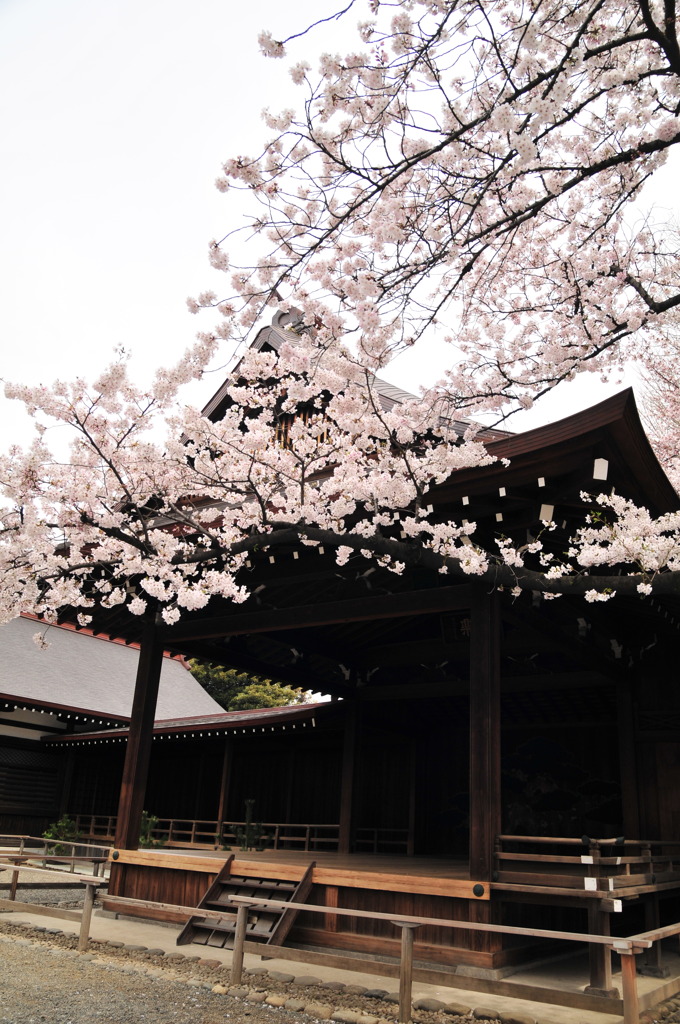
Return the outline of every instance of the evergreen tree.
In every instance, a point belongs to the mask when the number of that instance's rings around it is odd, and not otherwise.
[[[306,694],[301,688],[296,688],[274,681],[253,676],[198,660],[191,660],[190,665],[191,672],[207,692],[226,710],[230,711],[282,706],[304,702]]]

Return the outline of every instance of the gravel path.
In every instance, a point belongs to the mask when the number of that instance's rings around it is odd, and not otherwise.
[[[190,987],[179,981],[158,981],[125,965],[98,959],[86,960],[74,951],[31,944],[26,940],[0,937],[2,964],[0,983],[0,1023],[7,1024],[134,1024],[223,1024],[231,1015],[225,1012],[224,998],[202,989]],[[294,1015],[288,1014],[278,1020],[291,1024],[296,1020]]]
[[[91,940],[88,953],[77,953],[75,936],[63,934],[58,928],[32,927],[0,918],[0,1024],[309,1024],[330,1019],[341,1024],[395,1024],[397,1006],[393,994],[370,991],[358,985],[319,981],[313,977],[285,975],[259,967],[246,971],[242,987],[230,987],[229,969],[220,962],[202,957],[124,945],[120,942]],[[414,1024],[475,1024],[476,1019],[492,1024],[541,1024],[534,1019],[509,1012],[490,1011],[423,999],[414,1002]],[[641,1024],[680,1024],[680,998],[672,998],[641,1016]]]

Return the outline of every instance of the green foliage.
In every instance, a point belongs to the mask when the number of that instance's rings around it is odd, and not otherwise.
[[[49,852],[53,854],[67,854],[71,852],[71,847],[68,845],[63,845],[76,841],[78,837],[77,829],[75,821],[65,814],[57,822],[51,823],[41,836],[45,839],[57,841],[49,847]]]
[[[139,848],[147,848],[160,847],[165,845],[165,840],[153,837],[153,832],[157,827],[159,823],[158,817],[143,810],[140,826]]]
[[[247,673],[211,665],[206,662],[191,660],[190,665],[191,672],[207,692],[227,711],[247,710],[303,703],[305,698],[305,691],[277,682],[248,675]]]

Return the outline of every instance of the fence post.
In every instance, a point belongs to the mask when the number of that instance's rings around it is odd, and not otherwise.
[[[631,949],[623,950],[618,950],[620,955],[622,978],[622,990],[624,1009],[623,1024],[639,1024],[639,1010],[636,975],[636,960],[635,951]]]
[[[19,872],[15,870],[12,873],[10,887],[9,891],[8,898],[12,901],[16,899],[16,894],[19,876]]]
[[[81,924],[78,943],[78,950],[83,951],[87,949],[89,940],[89,932],[96,886],[93,884],[86,883],[85,888],[85,894],[81,919]]]
[[[244,954],[244,945],[248,913],[248,906],[244,904],[238,905],[234,941],[231,971],[231,982],[236,985],[240,985],[242,978],[242,974]]]
[[[401,928],[401,947],[399,989],[399,1024],[410,1024],[412,1013],[412,981],[414,933],[419,924],[399,921],[392,921],[394,925]]]

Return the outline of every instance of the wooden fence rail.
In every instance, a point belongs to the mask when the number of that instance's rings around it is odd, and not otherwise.
[[[635,955],[651,948],[655,941],[680,933],[680,923],[638,935],[622,937],[455,920],[414,916],[405,917],[374,911],[366,911],[337,907],[333,912],[339,916],[387,921],[401,930],[401,957],[396,973],[391,964],[286,947],[264,945],[246,940],[247,916],[252,909],[293,909],[306,912],[327,913],[326,906],[233,895],[230,900],[236,907],[236,925],[230,981],[236,985],[241,983],[245,951],[272,958],[287,959],[372,973],[399,977],[399,1022],[405,1024],[411,1021],[412,979],[427,980],[517,998],[573,1006],[577,1004],[565,991],[509,982],[491,982],[462,976],[454,982],[438,973],[414,968],[413,959],[414,932],[417,928],[426,925],[567,941],[615,950],[621,957],[623,1000],[579,996],[578,1005],[600,1011],[623,1012],[623,1024],[638,1024],[641,1006],[637,990]],[[234,919],[232,914],[122,897],[116,897],[117,903],[139,909],[163,909],[211,919]],[[670,994],[665,985],[663,999]]]
[[[47,908],[37,904],[17,903],[16,898],[18,875],[26,872],[52,878],[56,875],[65,875],[63,871],[39,868],[21,862],[17,863],[18,858],[6,859],[0,858],[0,867],[6,867],[12,870],[9,899],[0,899],[0,909],[16,911],[18,909],[31,913],[43,913],[72,920],[80,920],[80,929],[78,943],[78,951],[87,950],[93,904],[97,888],[106,886],[108,881],[97,875],[85,875],[69,873],[69,884],[83,884],[85,888],[82,912],[74,911],[65,911],[59,908]],[[56,910],[57,914],[52,914],[51,910]]]
[[[638,1024],[640,1009],[648,1008],[655,993],[649,993],[641,1003],[637,990],[635,957],[665,938],[680,935],[680,922],[627,937],[562,931],[468,921],[412,916],[407,917],[371,911],[334,907],[332,912],[340,917],[361,918],[388,921],[401,931],[401,956],[397,970],[389,964],[284,947],[263,946],[246,940],[247,915],[254,909],[291,909],[313,913],[328,913],[327,906],[270,900],[235,895],[230,898],[236,909],[236,927],[232,966],[232,982],[237,985],[241,982],[244,951],[272,957],[324,964],[389,976],[399,975],[399,1022],[405,1024],[411,1021],[412,978],[451,984],[505,996],[566,1005],[577,1005],[566,998],[571,994],[557,990],[506,982],[491,982],[467,977],[454,981],[436,972],[413,968],[414,931],[423,925],[573,942],[615,951],[621,958],[623,1023]],[[14,899],[0,901],[0,907],[7,910],[19,909],[80,921],[78,950],[87,949],[93,901],[97,888],[106,885],[106,881],[97,875],[84,875],[73,871],[68,880],[85,886],[83,913],[19,903]],[[121,897],[115,897],[118,903],[139,909],[160,909],[212,919],[234,918],[233,914],[190,907]],[[19,851],[0,858],[0,865],[13,871],[13,890],[16,897],[16,878],[21,872],[32,871],[52,878],[66,872],[37,868],[27,864],[25,858],[36,852],[25,853],[26,844],[21,842]],[[621,1001],[581,996],[590,1009],[610,1009],[617,1013]],[[663,987],[663,998],[668,998],[678,987],[677,979]],[[74,854],[67,859],[74,863],[81,858]],[[35,837],[18,837],[33,842]]]

